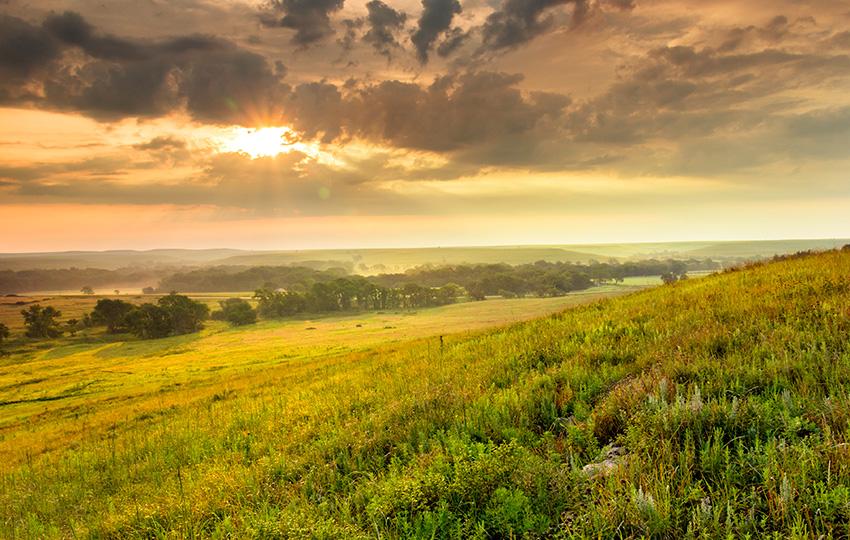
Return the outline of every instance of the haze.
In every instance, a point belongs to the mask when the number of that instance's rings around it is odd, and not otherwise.
[[[753,1],[413,0],[279,0],[268,3],[221,0],[132,1],[5,1],[0,8],[0,252],[223,247],[263,249],[589,243],[694,240],[850,237],[850,144],[850,9],[844,2]]]

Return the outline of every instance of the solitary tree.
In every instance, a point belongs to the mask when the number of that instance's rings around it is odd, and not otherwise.
[[[38,304],[30,306],[29,310],[22,310],[21,312],[28,328],[25,335],[32,338],[47,337],[56,337],[60,336],[62,332],[57,321],[55,319],[61,316],[61,313],[51,306],[43,307]]]
[[[151,295],[155,293],[155,291],[154,287],[149,286],[142,288],[142,294],[149,295]]]
[[[86,295],[93,295],[95,291],[93,289],[91,286],[85,286],[81,288],[81,293],[85,294]]]

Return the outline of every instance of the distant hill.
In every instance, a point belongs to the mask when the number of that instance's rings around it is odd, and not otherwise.
[[[0,254],[0,270],[84,268],[116,269],[130,267],[276,266],[283,265],[307,266],[319,270],[340,266],[351,273],[370,274],[401,272],[420,265],[481,264],[499,263],[522,264],[543,260],[549,262],[587,262],[593,260],[607,261],[612,258],[622,261],[626,259],[673,258],[757,259],[800,251],[832,249],[850,243],[850,239],[812,239],[804,240],[660,242],[648,243],[494,246],[358,249],[256,251],[233,249],[160,249],[145,251],[126,250],[97,252],[82,251],[22,254]]]
[[[354,273],[373,274],[387,272],[398,272],[421,265],[480,264],[501,263],[516,264],[531,263],[541,260],[549,262],[576,262],[585,261],[599,257],[596,255],[554,246],[515,246],[513,247],[452,247],[438,248],[321,250],[262,252],[239,254],[214,262],[221,265],[245,265],[249,266],[293,264],[306,264],[312,267],[323,261],[343,267]]]
[[[212,261],[222,259],[245,251],[234,249],[216,249],[200,250],[178,249],[157,249],[146,251],[123,250],[107,251],[76,251],[16,254],[12,253],[0,254],[0,269],[5,270],[80,268],[97,268],[113,270],[118,268],[131,267],[205,265]]]

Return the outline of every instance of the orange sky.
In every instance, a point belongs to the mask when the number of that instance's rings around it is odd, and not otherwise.
[[[850,238],[850,10],[839,2],[733,1],[435,0],[410,1],[298,0],[285,3],[179,0],[168,2],[7,1],[0,16],[0,227],[0,252],[223,247],[259,249],[624,242],[701,239]]]

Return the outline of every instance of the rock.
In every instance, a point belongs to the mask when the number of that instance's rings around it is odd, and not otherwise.
[[[595,476],[599,474],[606,476],[612,473],[629,460],[627,456],[628,451],[625,447],[614,444],[607,451],[603,451],[597,458],[596,462],[585,465],[582,470],[583,473],[591,477]]]

